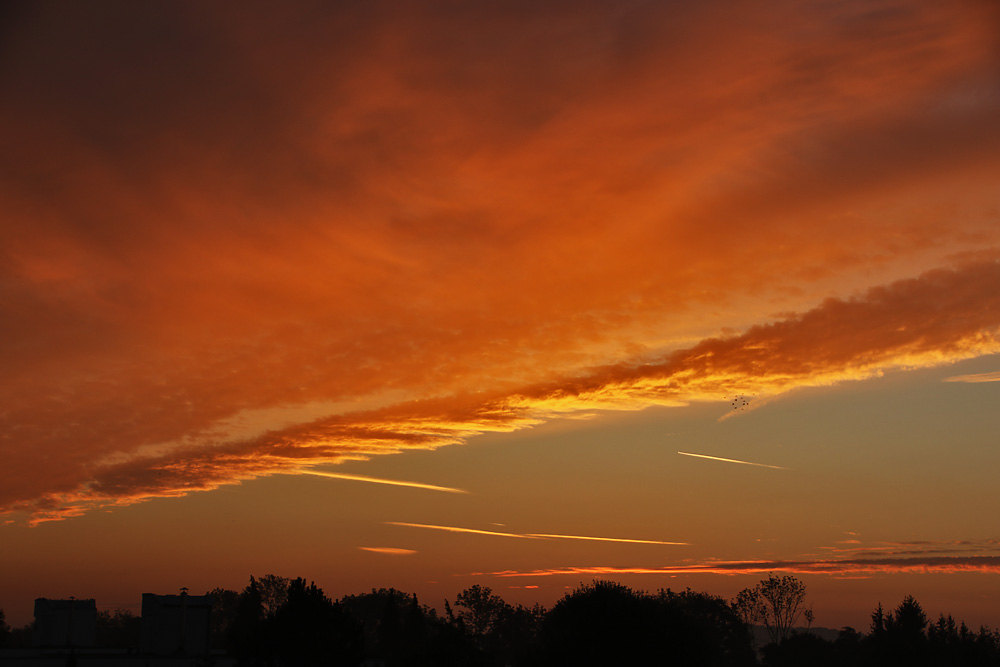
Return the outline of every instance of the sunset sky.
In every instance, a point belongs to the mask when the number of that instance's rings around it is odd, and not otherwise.
[[[930,612],[1000,627],[1000,6],[991,1],[419,2],[100,2],[5,2],[0,17],[0,602],[12,625],[30,621],[33,598],[96,598],[99,608],[138,608],[141,594],[245,587],[250,574],[303,575],[335,597],[393,585],[433,606],[478,582],[511,602],[550,604],[578,584],[605,577],[647,590],[688,587],[728,597],[775,571],[805,580],[818,626],[865,629],[876,602],[892,608],[910,593]]]

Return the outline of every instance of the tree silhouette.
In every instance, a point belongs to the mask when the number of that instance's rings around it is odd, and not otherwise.
[[[227,648],[229,644],[228,639],[237,618],[240,600],[240,594],[233,590],[216,587],[208,593],[212,600],[210,635],[210,644],[212,649],[222,649]]]
[[[723,598],[690,590],[678,593],[661,589],[655,598],[660,608],[659,612],[667,628],[660,631],[664,654],[670,656],[676,665],[696,665],[704,667],[754,665],[756,661],[747,626]]]
[[[872,662],[877,665],[918,667],[931,664],[925,632],[927,617],[919,603],[911,596],[906,596],[896,609],[886,613],[880,603],[872,615],[872,632],[868,640],[869,655]]]
[[[620,664],[650,664],[661,651],[659,636],[660,625],[655,602],[651,597],[616,582],[597,580],[591,584],[582,586],[560,599],[546,615],[542,628],[543,643],[546,651],[546,664],[557,665],[593,667]]]
[[[492,593],[492,589],[477,584],[459,593],[455,601],[455,605],[466,609],[457,614],[469,632],[478,637],[484,637],[497,628],[502,622],[503,618],[510,611],[510,606],[500,597]]]
[[[117,648],[138,649],[141,641],[141,618],[130,611],[125,609],[116,609],[113,613],[104,609],[97,613],[96,626],[96,641],[98,646],[108,648]]]
[[[267,616],[263,625],[264,645],[262,654],[283,663],[293,665],[354,665],[361,659],[362,635],[360,625],[344,611],[340,605],[331,601],[315,583],[306,584],[305,579],[297,578],[288,584],[286,600],[273,613]]]
[[[674,664],[695,667],[752,666],[755,662],[746,627],[738,616],[723,599],[689,591],[677,593],[667,590],[654,595],[613,582],[596,581],[565,596],[545,616],[541,627],[545,664],[582,666]]]
[[[7,646],[10,640],[11,630],[10,626],[6,623],[4,611],[0,608],[0,648],[3,648]]]
[[[435,612],[421,605],[416,596],[392,588],[386,589],[374,589],[368,594],[346,596],[339,601],[341,607],[361,624],[364,637],[364,658],[379,661],[388,667],[449,664],[447,656],[441,656],[442,637],[445,633],[444,622],[438,619]]]
[[[230,653],[238,658],[241,663],[253,663],[260,653],[262,639],[261,634],[265,618],[265,613],[260,589],[255,578],[251,575],[249,584],[239,595],[234,615],[227,633],[227,647]]]
[[[887,618],[886,623],[888,633],[907,643],[916,644],[921,642],[924,638],[924,632],[928,622],[927,617],[921,606],[913,597],[908,594],[893,613]]]
[[[767,667],[836,667],[841,664],[852,664],[839,662],[835,644],[810,633],[798,633],[790,636],[779,643],[771,643],[762,649],[763,664]]]
[[[792,629],[804,611],[805,584],[795,577],[789,575],[778,577],[771,573],[767,579],[761,580],[755,587],[742,590],[737,595],[733,603],[733,608],[748,625],[764,625],[772,643],[777,643],[788,637]]]
[[[449,620],[471,636],[483,655],[488,656],[491,663],[500,665],[519,664],[526,660],[527,656],[536,652],[540,622],[544,614],[544,609],[537,605],[533,608],[510,605],[488,587],[475,585],[457,594],[455,606],[461,608],[457,615],[452,612],[451,606],[446,604]]]

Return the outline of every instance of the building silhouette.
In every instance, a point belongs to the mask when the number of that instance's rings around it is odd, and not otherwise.
[[[177,655],[204,655],[209,653],[210,626],[212,599],[210,595],[200,596],[189,596],[186,589],[182,589],[181,595],[160,595],[145,593],[142,597],[141,626],[141,638],[140,649],[142,653],[162,656]]]
[[[44,598],[36,598],[34,608],[35,624],[33,634],[33,646],[41,648],[84,648],[96,646],[96,636],[97,614],[95,599],[78,599],[55,600]]]

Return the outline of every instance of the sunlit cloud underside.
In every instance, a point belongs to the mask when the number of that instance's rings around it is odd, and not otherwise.
[[[464,395],[403,403],[375,410],[341,415],[264,434],[257,438],[206,446],[181,446],[166,454],[90,469],[91,477],[74,489],[7,501],[5,511],[27,511],[38,521],[76,516],[92,508],[126,504],[153,497],[174,496],[274,473],[302,473],[303,464],[329,464],[412,449],[430,449],[463,442],[480,432],[517,430],[554,418],[592,410],[635,410],[654,405],[681,405],[695,401],[718,401],[735,388],[746,393],[776,396],[794,389],[864,379],[892,371],[933,366],[1000,351],[1000,262],[994,259],[938,270],[872,290],[854,300],[829,299],[815,309],[772,323],[755,326],[740,335],[706,339],[694,346],[654,358],[599,367],[583,375],[556,380],[490,396]]]

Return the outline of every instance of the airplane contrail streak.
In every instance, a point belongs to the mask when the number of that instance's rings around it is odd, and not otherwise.
[[[601,537],[552,534],[527,534],[528,537],[552,538],[557,539],[581,540],[594,541],[603,541],[621,543],[653,544],[662,545],[676,545],[689,546],[691,543],[683,542],[676,542],[649,540]]]
[[[706,459],[718,461],[734,463],[752,466],[783,470],[787,470],[789,469],[781,466],[770,465],[745,461],[707,455],[678,451],[677,453],[681,455]]]
[[[383,522],[387,525],[391,525],[420,528],[431,529],[451,532],[468,533],[485,535],[527,539],[539,539],[539,538],[527,535],[465,528],[446,526],[400,522]]]
[[[470,493],[465,490],[416,482],[379,478],[360,475],[341,473],[336,473],[308,470],[301,470],[297,473],[331,478],[380,484],[416,488],[443,492],[465,494]]]

